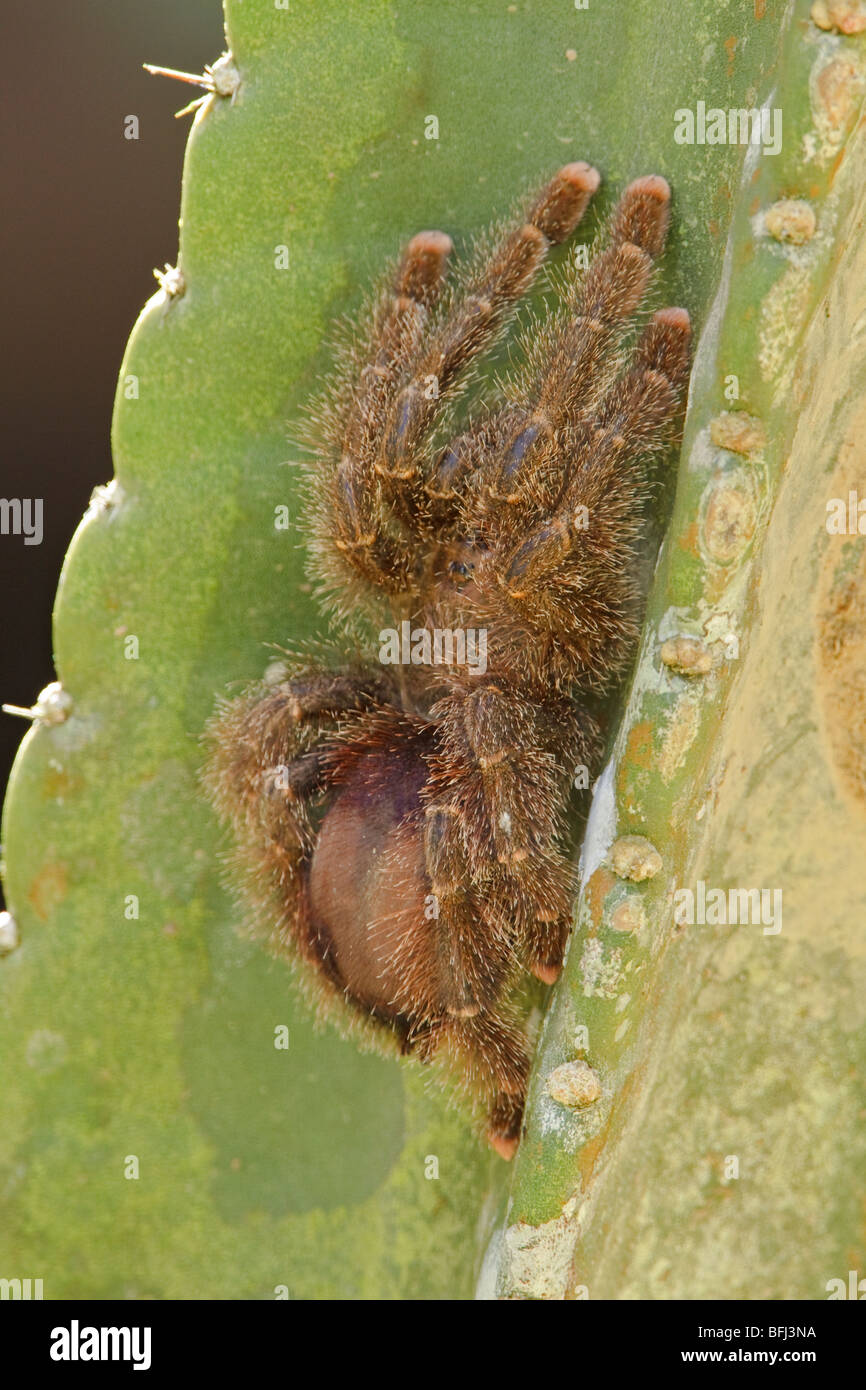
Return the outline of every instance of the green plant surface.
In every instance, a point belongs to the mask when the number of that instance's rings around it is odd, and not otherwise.
[[[64,722],[36,721],[17,760],[3,819],[6,885],[22,943],[2,963],[3,1122],[0,1126],[0,1250],[3,1272],[42,1275],[46,1297],[468,1298],[506,1197],[509,1174],[414,1068],[359,1052],[330,1029],[316,1033],[284,967],[247,939],[220,881],[221,838],[198,788],[201,731],[219,693],[264,671],[272,644],[297,640],[321,627],[303,583],[292,426],[331,360],[326,335],[334,316],[354,312],[383,263],[419,227],[443,226],[460,245],[565,160],[588,158],[602,170],[601,216],[629,177],[654,170],[674,185],[675,225],[658,297],[687,306],[701,329],[719,290],[732,213],[743,219],[742,147],[677,145],[674,112],[703,100],[726,109],[761,102],[779,80],[780,44],[808,28],[802,6],[695,0],[687,13],[673,0],[638,6],[443,0],[296,0],[285,10],[265,0],[226,0],[227,43],[240,79],[234,97],[208,97],[195,116],[182,183],[179,276],[145,306],[120,368],[113,432],[116,481],[93,502],[64,565],[54,618],[57,673],[73,704]],[[517,1175],[512,1222],[548,1222],[574,1194],[571,1141],[541,1147],[535,1128]],[[545,1066],[580,956],[577,940],[542,1055]],[[675,602],[695,603],[702,572],[693,555]],[[288,1050],[273,1045],[280,1027],[288,1028]]]

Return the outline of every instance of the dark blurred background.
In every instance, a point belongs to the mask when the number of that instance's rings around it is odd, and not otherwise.
[[[141,70],[144,61],[198,73],[221,54],[224,44],[221,0],[57,0],[12,4],[2,6],[3,69],[0,138],[0,246],[3,281],[0,470],[0,498],[43,498],[43,543],[25,545],[23,535],[0,535],[0,701],[28,707],[53,676],[50,615],[63,556],[94,487],[112,476],[109,432],[115,385],[125,344],[139,311],[156,286],[151,270],[175,261],[183,152],[192,116],[175,120],[173,115],[200,91]],[[15,752],[26,727],[20,719],[0,715],[0,791],[4,790]],[[124,139],[124,117],[139,117],[139,140]]]

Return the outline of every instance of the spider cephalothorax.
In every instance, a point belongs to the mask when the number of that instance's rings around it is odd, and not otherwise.
[[[623,670],[636,639],[635,551],[647,488],[646,455],[663,443],[688,373],[689,318],[682,308],[655,312],[630,353],[622,350],[624,334],[643,301],[666,236],[670,193],[663,178],[641,177],[626,189],[588,269],[564,265],[559,307],[525,333],[523,366],[504,383],[498,403],[477,410],[449,442],[455,401],[471,365],[500,335],[551,246],[571,235],[600,180],[594,169],[577,162],[563,168],[506,232],[478,255],[456,290],[444,284],[451,241],[441,232],[421,232],[409,242],[390,285],[370,315],[365,343],[347,357],[318,415],[318,444],[309,475],[311,569],[326,604],[346,631],[357,612],[378,613],[382,631],[368,661],[295,659],[276,681],[263,682],[223,707],[211,726],[208,781],[220,812],[234,827],[240,869],[279,946],[302,958],[324,995],[341,1000],[373,1029],[426,1059],[447,1054],[485,1107],[488,1138],[507,1157],[519,1137],[528,1069],[527,1043],[510,999],[521,970],[552,983],[561,968],[575,894],[574,872],[561,838],[575,770],[594,765],[599,737],[579,698]]]

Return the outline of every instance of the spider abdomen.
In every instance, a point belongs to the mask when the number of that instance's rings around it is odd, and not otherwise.
[[[406,1025],[405,970],[400,964],[408,955],[416,960],[431,953],[431,924],[424,912],[429,889],[425,871],[420,793],[426,779],[426,766],[413,751],[400,753],[370,752],[356,764],[326,812],[310,864],[308,884],[311,921],[322,940],[329,942],[329,954],[345,990],[353,1000],[378,1016]],[[427,989],[427,1009],[438,1006],[435,987]]]

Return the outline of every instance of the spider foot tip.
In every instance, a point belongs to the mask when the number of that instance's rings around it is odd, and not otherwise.
[[[662,175],[646,175],[633,180],[626,189],[624,196],[648,196],[659,202],[666,203],[670,201],[671,191],[669,183]]]
[[[577,190],[591,194],[596,192],[601,182],[601,177],[597,169],[582,160],[566,164],[561,168],[556,176],[556,181],[569,184]]]
[[[408,243],[407,250],[417,256],[444,258],[451,254],[453,250],[453,243],[451,237],[446,233],[439,230],[431,229],[420,231],[414,235]]]
[[[553,985],[559,978],[561,971],[561,966],[557,965],[544,964],[539,962],[534,964],[530,967],[531,973],[545,985]]]
[[[688,311],[684,308],[676,306],[670,306],[657,311],[653,316],[655,322],[667,325],[684,333],[689,333],[691,329],[691,323]]]
[[[515,1154],[520,1140],[516,1137],[512,1138],[507,1138],[492,1131],[488,1131],[487,1138],[490,1145],[499,1155],[504,1161],[511,1161]]]
[[[600,185],[600,176],[597,171],[585,162],[575,162],[563,166],[545,188],[530,217],[530,222],[553,244],[559,244],[568,237],[583,217],[590,199]]]

